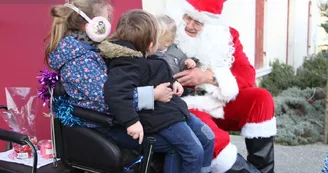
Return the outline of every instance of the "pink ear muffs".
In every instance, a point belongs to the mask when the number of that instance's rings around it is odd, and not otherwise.
[[[100,42],[107,38],[110,33],[111,29],[111,25],[107,19],[105,17],[99,16],[94,17],[92,20],[83,12],[80,9],[73,5],[68,3],[63,4],[67,7],[71,8],[73,10],[83,17],[88,23],[86,28],[86,32],[89,38],[94,41],[96,42]]]
[[[94,18],[88,23],[88,24],[86,28],[86,32],[90,39],[96,42],[100,42],[107,38],[109,34],[111,29],[111,25],[107,19],[103,17],[99,16],[98,16]]]

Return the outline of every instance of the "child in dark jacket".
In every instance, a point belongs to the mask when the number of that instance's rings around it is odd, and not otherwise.
[[[132,10],[122,15],[119,21],[112,41],[103,43],[98,47],[106,54],[102,55],[107,58],[108,73],[111,77],[107,79],[104,88],[105,100],[109,107],[110,114],[111,112],[120,125],[126,128],[125,134],[129,135],[135,139],[142,140],[144,134],[159,135],[161,136],[176,149],[180,157],[172,158],[166,156],[164,172],[170,172],[193,173],[207,173],[211,171],[211,163],[213,152],[213,134],[207,125],[206,125],[193,115],[189,113],[186,103],[179,97],[183,92],[183,87],[174,79],[168,63],[164,60],[155,55],[150,55],[157,51],[158,33],[158,24],[155,18],[150,14],[141,10]],[[132,109],[133,99],[131,95],[133,88],[150,85],[156,86],[166,82],[171,82],[173,91],[176,95],[170,101],[166,103],[155,101],[154,110],[142,110],[138,112]],[[118,137],[112,137],[123,141],[122,133]],[[156,145],[162,145],[157,142]]]
[[[46,51],[46,61],[50,68],[60,73],[61,81],[69,97],[69,103],[73,105],[105,113],[108,113],[108,107],[104,99],[103,88],[104,84],[107,79],[107,68],[105,63],[99,53],[97,47],[99,43],[91,39],[83,28],[86,28],[87,20],[80,15],[73,8],[81,9],[80,13],[85,13],[90,19],[100,14],[104,19],[111,18],[111,14],[107,11],[112,7],[103,0],[93,0],[90,4],[88,0],[72,0],[63,5],[57,5],[51,8],[51,14],[53,17],[53,23],[51,28],[51,32],[48,45]],[[154,100],[167,101],[172,95],[163,96],[166,91],[165,83],[155,87],[149,86],[135,88],[133,93],[131,93],[134,99],[134,109],[138,110],[147,109],[153,109],[154,105]],[[98,127],[83,121],[78,121],[76,117],[72,118],[70,114],[66,114],[61,119],[64,124],[69,126],[78,125],[86,125],[90,127]],[[110,31],[110,26],[106,29]],[[66,121],[68,120],[75,120],[77,121]],[[153,99],[149,97],[157,97]]]

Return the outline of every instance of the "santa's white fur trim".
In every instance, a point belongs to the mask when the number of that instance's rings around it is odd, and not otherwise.
[[[182,99],[186,102],[189,109],[193,108],[198,110],[203,111],[211,115],[212,117],[217,118],[224,118],[224,112],[223,108],[225,105],[226,104],[213,97],[209,95],[204,95],[206,96],[190,96],[182,97]]]
[[[218,14],[218,15],[203,11],[200,11],[196,9],[189,3],[185,0],[175,0],[174,2],[169,5],[166,9],[166,10],[165,14],[169,16],[174,19],[175,19],[175,16],[179,14],[180,17],[182,18],[183,15],[186,14],[190,16],[196,20],[205,24],[211,24],[216,25],[221,24],[221,18],[220,20],[221,15]]]
[[[228,102],[235,99],[239,92],[239,90],[237,82],[235,78],[231,72],[229,68],[217,68],[213,70],[214,74],[219,86],[217,86],[210,84],[205,84],[198,86],[204,89],[212,96],[222,101],[227,102]]]
[[[241,131],[241,133],[244,137],[249,138],[254,138],[263,137],[267,138],[273,136],[275,136],[277,132],[276,122],[276,118],[274,117],[271,119],[263,122],[257,123],[246,123],[243,127]]]
[[[219,153],[219,154],[217,157],[212,160],[212,165],[211,163],[212,171],[214,173],[223,173],[227,171],[232,168],[232,167],[236,161],[237,157],[237,150],[236,146],[230,143]]]
[[[224,110],[223,106],[221,106],[212,110],[207,111],[208,115],[209,114],[214,118],[219,119],[223,119],[224,117]]]

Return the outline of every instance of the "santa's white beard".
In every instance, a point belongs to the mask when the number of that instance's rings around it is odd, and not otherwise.
[[[180,49],[189,57],[193,57],[198,58],[202,65],[210,68],[225,67],[231,67],[234,60],[233,54],[235,50],[233,46],[232,39],[228,26],[224,25],[220,26],[214,26],[209,24],[205,24],[202,30],[195,38],[191,37],[186,33],[185,29],[186,25],[185,22],[181,22],[181,23],[177,25],[177,32],[175,42]]]
[[[197,46],[198,48],[202,45],[199,44],[200,39],[202,39],[202,38],[197,36],[196,38],[191,37],[188,35],[187,34],[185,30],[186,25],[184,22],[180,22],[182,23],[178,26],[177,27],[177,32],[175,42],[180,49],[188,56],[186,57],[196,57],[198,52],[197,50]]]

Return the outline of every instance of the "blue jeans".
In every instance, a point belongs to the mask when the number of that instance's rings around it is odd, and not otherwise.
[[[181,157],[170,143],[160,135],[152,135],[156,140],[153,150],[155,152],[161,153],[165,153],[164,173],[171,173],[175,172],[179,173],[180,169],[180,165],[175,164],[175,161],[179,161],[180,163]],[[129,149],[133,149],[137,150],[140,149],[140,144],[139,146],[138,140],[133,139],[132,137],[127,134],[126,128],[122,127],[118,127],[116,128],[99,128],[95,129],[97,130],[113,140],[118,146],[124,148]],[[148,136],[146,135],[144,139],[143,143],[146,142]]]
[[[214,149],[214,138],[215,136],[210,127],[193,114],[190,114],[192,115],[188,118],[187,123],[192,130],[195,134],[201,143],[204,150],[204,157],[201,170],[201,173],[207,173],[211,172],[211,165],[213,157]]]
[[[211,162],[213,157],[214,147],[214,134],[208,126],[195,116],[196,115],[191,114],[191,116],[187,118],[187,122],[180,122],[172,125],[167,128],[160,131],[159,134],[165,138],[168,142],[172,144],[181,157],[178,159],[175,155],[175,160],[171,159],[165,161],[167,162],[173,162],[169,164],[171,169],[169,172],[194,173],[206,173],[211,172]],[[181,171],[175,171],[179,169]]]

